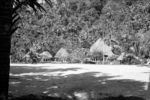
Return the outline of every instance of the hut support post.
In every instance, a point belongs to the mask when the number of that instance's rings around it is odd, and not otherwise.
[[[102,64],[106,63],[105,62],[105,58],[103,53],[103,60]]]
[[[147,85],[147,91],[149,94],[150,90],[150,74],[149,72],[149,77]]]

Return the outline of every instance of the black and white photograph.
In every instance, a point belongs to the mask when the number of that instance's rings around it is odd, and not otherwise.
[[[0,100],[150,100],[150,0],[0,0]]]

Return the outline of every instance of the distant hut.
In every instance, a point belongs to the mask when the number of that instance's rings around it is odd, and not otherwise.
[[[51,60],[52,56],[48,51],[45,51],[40,54],[39,55],[41,58],[41,62],[47,62]]]
[[[55,57],[58,61],[62,61],[63,62],[67,61],[67,60],[69,57],[69,53],[65,48],[61,48],[56,54]]]
[[[103,57],[107,57],[108,58],[113,56],[114,54],[112,51],[112,47],[107,45],[103,40],[103,39],[100,38],[91,46],[90,51],[91,54],[103,54]]]

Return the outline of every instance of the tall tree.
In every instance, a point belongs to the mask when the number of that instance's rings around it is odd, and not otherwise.
[[[21,10],[23,6],[27,6],[26,7],[30,6],[35,11],[37,11],[37,9],[42,10],[44,10],[44,8],[39,4],[37,0],[0,0],[0,78],[1,82],[0,87],[0,100],[7,100],[8,96],[9,77],[10,63],[10,51],[11,45],[10,47],[11,41],[11,36],[15,31],[17,28],[17,24],[16,26],[18,19],[19,21],[18,10]],[[49,0],[45,0],[47,3],[51,5],[51,1]]]

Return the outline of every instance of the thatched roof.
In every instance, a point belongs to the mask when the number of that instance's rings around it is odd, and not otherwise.
[[[95,43],[91,46],[90,51],[92,54],[97,53],[103,53],[103,54],[108,56],[109,57],[113,56],[114,55],[112,51],[112,47],[107,45],[100,37]]]
[[[45,51],[39,54],[39,56],[41,56],[43,58],[52,58],[52,55],[47,51]]]
[[[69,57],[69,53],[68,52],[65,48],[62,48],[56,53],[55,58],[68,58]]]

